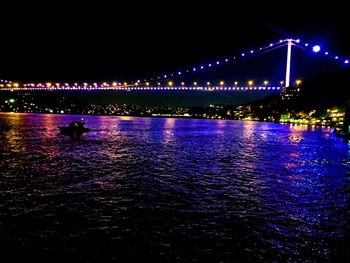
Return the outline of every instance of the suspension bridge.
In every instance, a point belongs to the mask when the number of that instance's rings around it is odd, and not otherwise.
[[[131,81],[93,82],[94,83],[84,82],[65,83],[55,82],[21,83],[9,80],[0,79],[0,91],[70,91],[79,90],[83,91],[96,90],[133,91],[223,91],[227,92],[242,91],[264,91],[268,92],[275,91],[281,91],[285,87],[296,86],[300,85],[301,81],[297,79],[292,82],[291,77],[292,47],[301,48],[316,54],[325,56],[329,59],[336,61],[342,64],[349,64],[350,59],[322,49],[320,45],[303,42],[299,39],[284,39],[276,42],[272,42],[266,46],[243,51],[234,56],[229,57],[208,63],[197,65],[180,70],[143,79],[136,79]],[[249,79],[243,86],[237,80],[232,83],[226,82],[222,80],[218,82],[207,81],[203,82],[196,81],[190,82],[182,80],[188,75],[195,73],[205,72],[209,70],[219,70],[229,63],[237,63],[249,57],[258,56],[267,52],[287,47],[285,70],[285,79],[277,82],[264,81],[258,85]]]

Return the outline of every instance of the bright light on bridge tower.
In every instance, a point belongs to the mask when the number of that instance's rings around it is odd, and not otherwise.
[[[285,87],[289,87],[290,83],[290,74],[291,62],[291,58],[292,42],[294,40],[290,39],[287,39],[287,57],[286,72],[285,83]]]

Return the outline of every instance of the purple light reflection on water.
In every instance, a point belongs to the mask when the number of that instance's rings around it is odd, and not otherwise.
[[[203,260],[227,262],[234,258],[243,261],[285,261],[333,261],[349,254],[349,248],[345,246],[350,234],[347,230],[349,225],[350,179],[346,176],[349,171],[349,146],[327,129],[311,128],[268,123],[210,120],[116,117],[22,114],[0,114],[0,135],[3,142],[0,146],[2,156],[0,184],[1,190],[0,239],[3,250],[14,258],[23,256],[52,257],[76,261],[87,261],[93,257],[99,261],[147,258],[164,261],[178,257],[183,261]],[[72,141],[67,137],[58,135],[58,125],[65,125],[83,117],[87,126],[101,131],[87,133],[82,141]]]

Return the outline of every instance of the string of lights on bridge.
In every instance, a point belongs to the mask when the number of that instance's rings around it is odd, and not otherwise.
[[[273,42],[266,46],[258,48],[245,50],[239,53],[238,55],[219,60],[215,60],[212,62],[202,64],[190,67],[186,69],[161,75],[156,77],[152,77],[148,79],[144,79],[144,83],[151,82],[161,80],[168,80],[173,78],[182,76],[186,74],[193,73],[202,72],[206,70],[216,68],[240,59],[242,59],[258,55],[277,48],[287,45],[289,39],[284,39],[277,42]],[[291,39],[293,45],[302,48],[307,49],[313,53],[318,54],[322,54],[321,45],[314,45],[307,42],[303,42],[299,39]],[[345,58],[338,55],[333,54],[328,51],[324,51],[323,55],[334,60],[345,64],[349,64],[349,58]],[[140,83],[140,80],[136,80],[135,83]]]
[[[181,91],[278,91],[282,89],[280,86],[249,86],[234,87],[232,86],[212,86],[208,87],[198,86],[186,86],[180,87],[174,86],[176,87],[170,86],[156,86],[158,87],[150,86],[140,86],[118,87],[108,86],[96,87],[96,88],[88,86],[61,86],[57,87],[50,88],[46,87],[27,87],[11,88],[7,90],[29,91],[40,90],[44,91],[51,90],[86,90],[84,91],[93,90],[104,90],[127,91],[176,91],[174,90]]]
[[[175,83],[174,79],[182,78],[187,74],[193,74],[215,69],[229,63],[264,53],[283,46],[287,45],[288,41],[292,41],[293,46],[299,47],[318,55],[322,55],[333,60],[343,64],[349,64],[350,59],[322,49],[320,45],[316,45],[296,39],[284,39],[269,44],[263,47],[245,50],[239,53],[235,56],[220,59],[186,68],[186,69],[176,71],[149,78],[143,80],[143,82],[139,79],[130,82],[121,82],[115,81],[111,82],[77,83],[59,83],[55,82],[37,83],[24,83],[23,85],[9,80],[0,79],[0,89],[3,90],[129,90],[177,90],[232,91],[280,90],[283,86],[284,82],[280,81],[279,85],[272,86],[270,82],[266,80],[259,85],[255,85],[253,80],[249,80],[246,85],[239,85],[238,80],[231,84],[222,80],[217,83],[212,83],[209,81],[202,83],[195,81],[192,83],[186,83],[182,80]],[[295,84],[299,85],[301,81],[296,79]]]

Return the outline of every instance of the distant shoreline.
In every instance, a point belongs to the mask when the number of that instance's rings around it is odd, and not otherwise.
[[[50,113],[34,112],[30,113],[20,112],[1,112],[0,110],[0,114],[27,114],[48,115],[58,115],[58,116],[62,115],[81,116],[112,117],[124,117],[145,118],[159,118],[186,119],[203,120],[218,121],[229,121],[250,122],[271,123],[273,123],[285,125],[287,124],[293,126],[302,126],[316,128],[314,127],[321,128],[336,128],[333,126],[328,126],[316,125],[297,123],[288,122],[272,121],[252,120],[235,119],[203,118],[199,118],[188,116],[156,116],[134,115],[106,115],[100,114],[102,115],[96,114],[78,114],[62,113],[64,114],[58,113]]]
[[[26,114],[55,115],[67,115],[86,116],[94,116],[113,117],[131,117],[150,118],[170,118],[187,119],[191,119],[210,120],[222,120],[241,121],[248,121],[246,120],[227,119],[211,118],[198,118],[190,116],[159,116],[139,115],[114,115],[94,114],[85,114],[73,113],[75,114],[69,113],[51,113],[33,112],[29,112],[31,113],[25,112],[4,112],[0,111],[0,114]],[[255,120],[250,120],[253,121],[257,121]]]

